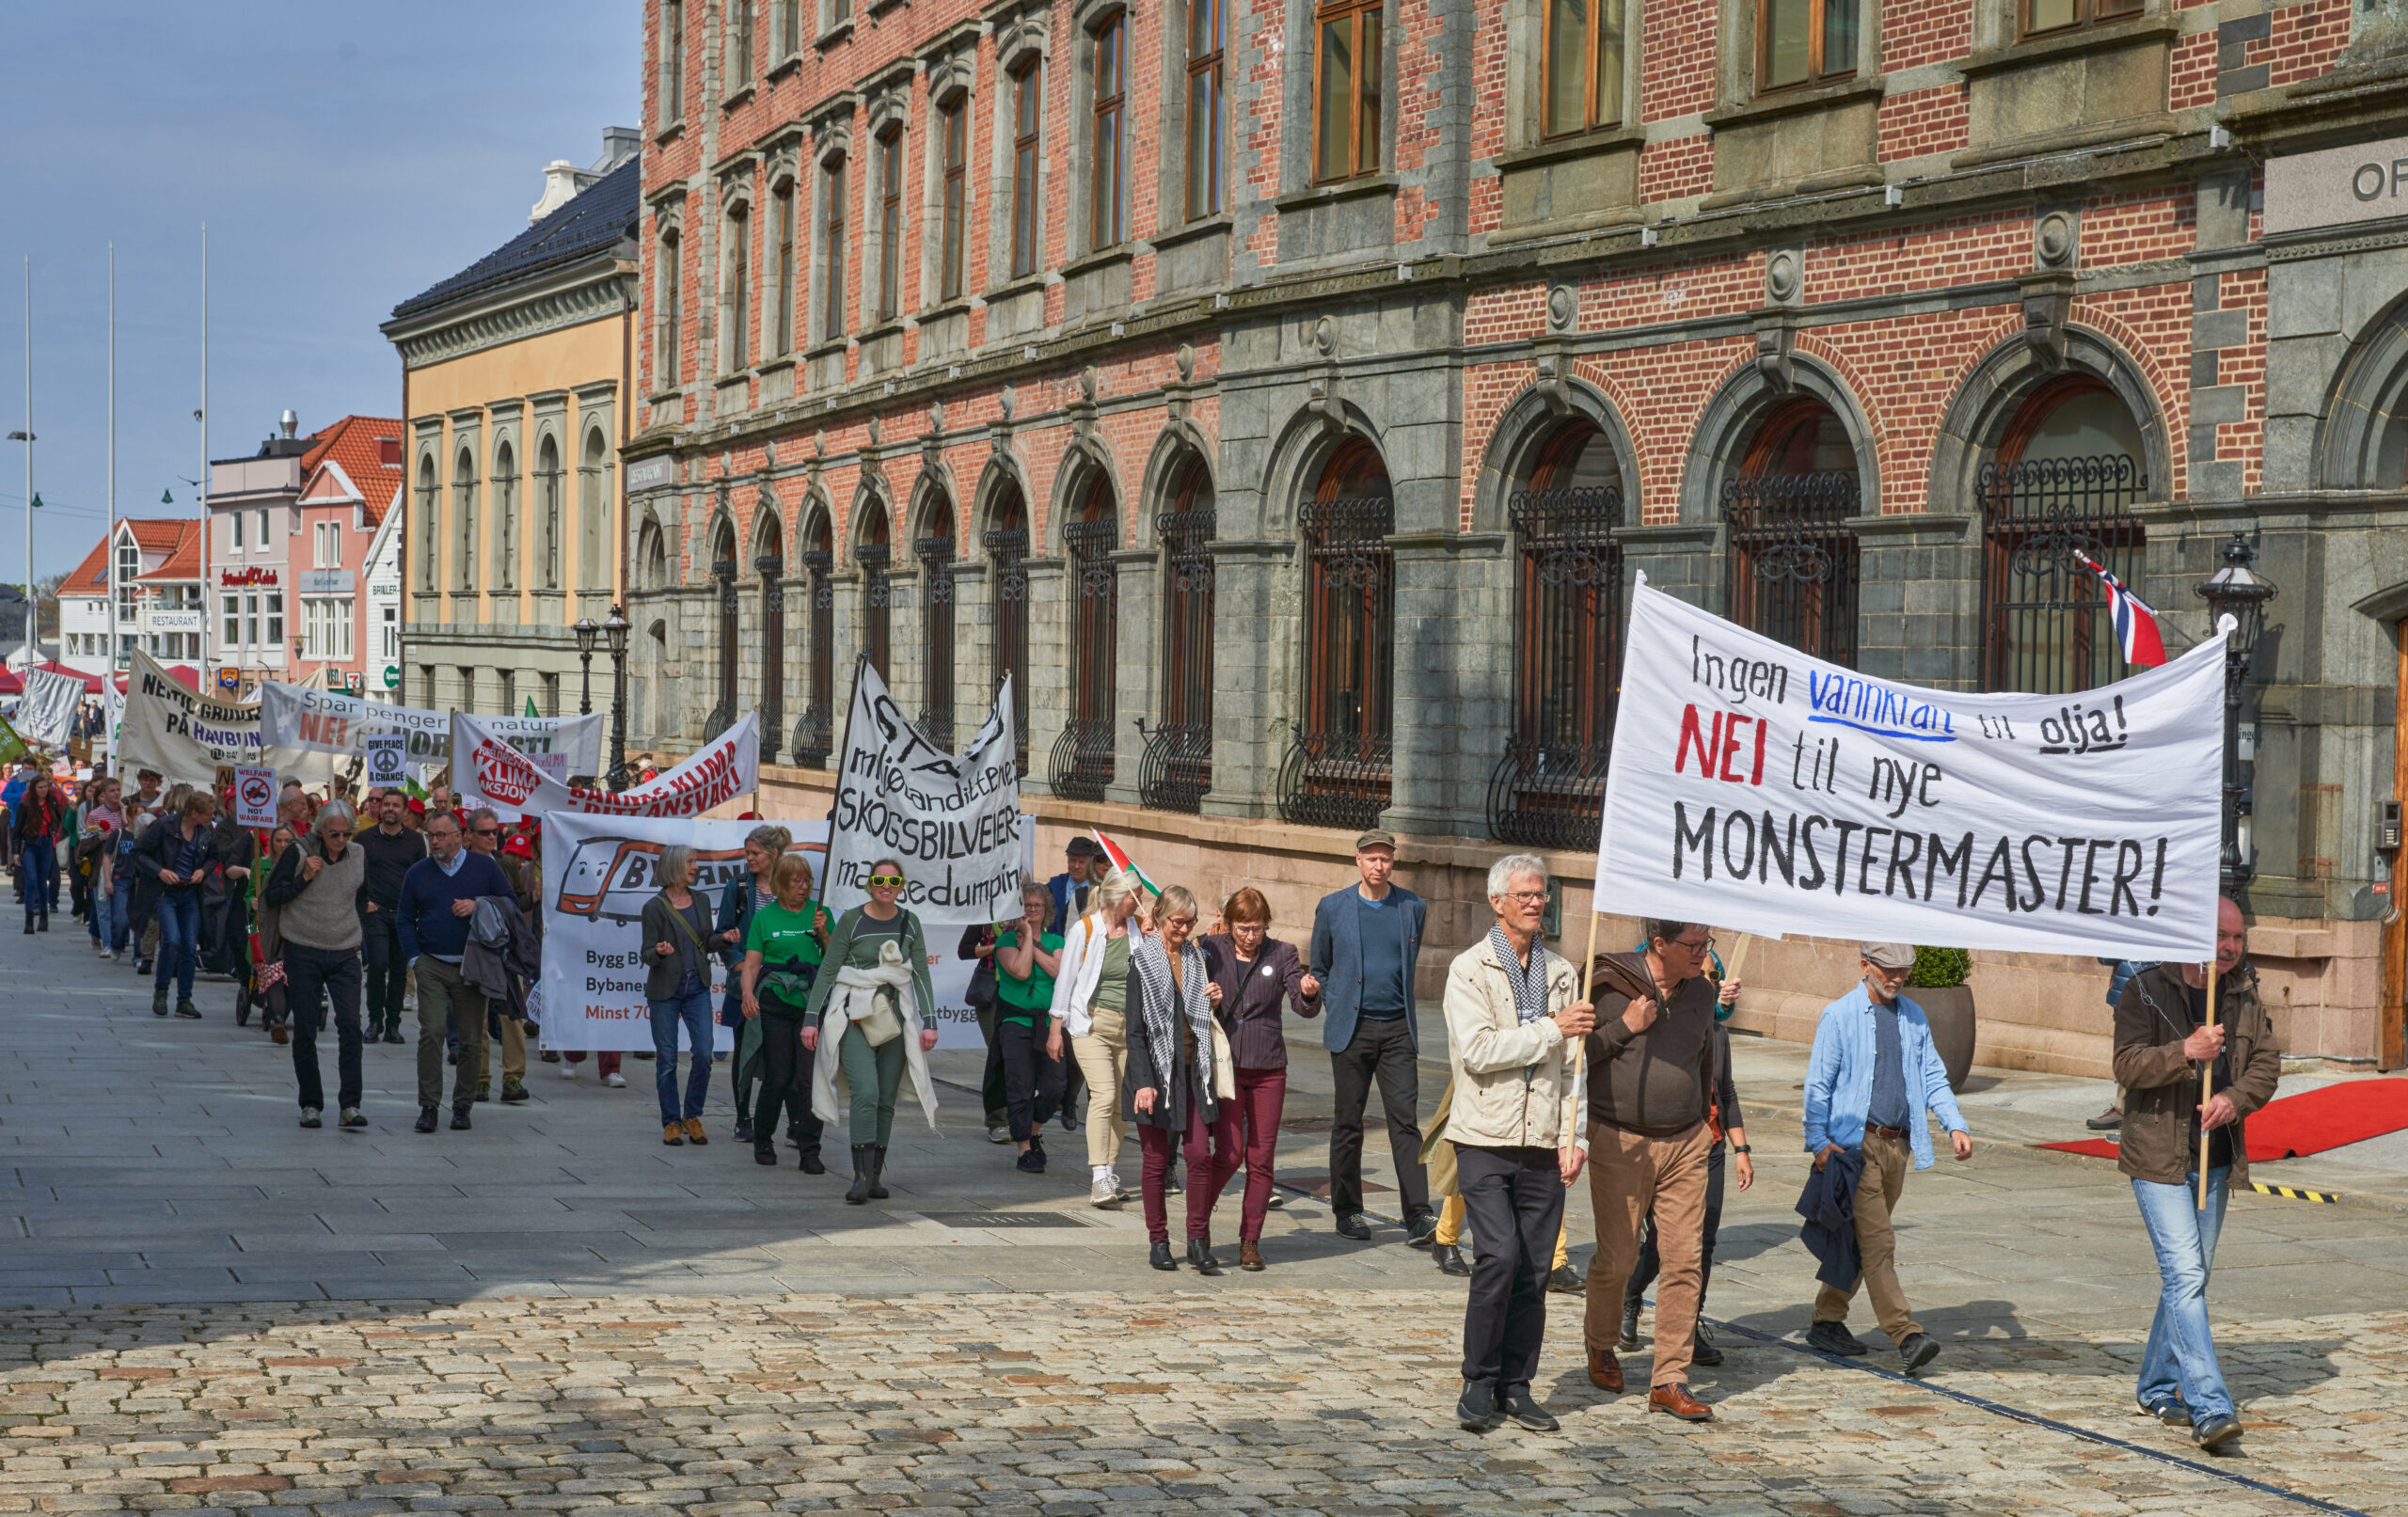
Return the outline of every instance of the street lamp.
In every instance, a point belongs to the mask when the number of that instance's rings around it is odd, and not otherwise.
[[[580,716],[591,713],[590,691],[590,665],[599,627],[588,617],[581,617],[573,629],[581,662]]]
[[[2254,874],[2254,845],[2251,821],[2252,798],[2242,779],[2239,741],[2242,696],[2251,660],[2263,629],[2265,606],[2277,594],[2277,587],[2251,568],[2256,555],[2245,537],[2237,530],[2220,551],[2224,565],[2194,590],[2207,602],[2212,624],[2230,614],[2237,626],[2226,646],[2220,873],[2222,887],[2227,893],[2246,885]]]
[[[613,665],[612,683],[613,712],[610,765],[608,777],[609,787],[614,792],[625,791],[629,779],[625,759],[626,733],[625,712],[626,706],[625,662],[629,624],[620,607],[613,605],[603,627]]]

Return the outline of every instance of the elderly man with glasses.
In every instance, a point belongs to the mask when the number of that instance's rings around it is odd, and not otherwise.
[[[465,833],[470,851],[493,861],[509,883],[511,895],[531,921],[536,911],[535,881],[526,861],[499,852],[504,830],[494,811],[481,808],[469,814]],[[502,1049],[502,1102],[516,1103],[531,1099],[524,1080],[527,1065],[526,1029],[508,1003],[488,1000],[488,1022],[498,1027]],[[487,1067],[475,1099],[491,1099],[490,1057],[484,1060]],[[461,1037],[467,1037],[469,1029],[459,1029]]]
[[[360,1108],[363,1085],[360,1006],[362,986],[360,900],[366,886],[366,852],[351,843],[356,822],[351,807],[337,799],[321,807],[310,829],[277,860],[263,891],[266,904],[277,909],[302,1128],[318,1129],[325,1101],[315,1037],[324,1017],[322,997],[331,997],[338,1041],[340,1126],[349,1130],[368,1126]]]
[[[1640,1255],[1644,1224],[1654,1211],[1660,1254],[1649,1408],[1689,1422],[1708,1421],[1713,1414],[1687,1387],[1703,1278],[1702,1256],[1709,1157],[1716,1137],[1714,1032],[1717,988],[1705,973],[1714,939],[1705,924],[1649,919],[1643,952],[1600,956],[1590,970],[1596,1025],[1588,1042],[1589,1171],[1598,1249],[1590,1270],[1584,1331],[1592,1383],[1608,1391],[1624,1389],[1624,1371],[1616,1356],[1623,1288]]]

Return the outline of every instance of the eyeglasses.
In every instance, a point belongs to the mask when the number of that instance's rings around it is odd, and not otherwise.
[[[1711,950],[1715,940],[1710,935],[1704,939],[1695,941],[1681,940],[1672,940],[1668,946],[1677,947],[1692,954],[1703,954]]]
[[[900,888],[906,884],[905,877],[899,875],[873,875],[868,877],[869,888]]]
[[[1503,898],[1524,904],[1542,904],[1549,898],[1549,893],[1545,891],[1503,893]]]
[[[1163,924],[1164,927],[1193,928],[1196,919],[1193,916],[1164,918]]]

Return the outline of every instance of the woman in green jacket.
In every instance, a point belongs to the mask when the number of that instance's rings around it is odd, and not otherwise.
[[[831,936],[824,962],[815,983],[801,1035],[802,1046],[816,1054],[832,1001],[844,1022],[836,1035],[835,1060],[816,1059],[813,1082],[815,1110],[824,1121],[836,1119],[836,1080],[848,1086],[854,1180],[845,1198],[849,1205],[889,1195],[881,1177],[900,1083],[907,1066],[932,1130],[936,1107],[924,1056],[936,1046],[937,1033],[929,1023],[935,1005],[924,934],[916,917],[898,904],[906,882],[898,861],[879,860],[868,878],[869,902],[843,913]]]

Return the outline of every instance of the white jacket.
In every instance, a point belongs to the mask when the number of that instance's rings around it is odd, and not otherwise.
[[[1073,923],[1066,933],[1058,960],[1051,1007],[1052,1018],[1064,1023],[1066,1032],[1072,1036],[1088,1036],[1092,1031],[1090,1005],[1099,987],[1107,940],[1101,913],[1089,913]]]
[[[1460,1146],[1561,1148],[1567,1136],[1583,1151],[1588,1148],[1585,1087],[1573,1077],[1577,1045],[1565,1041],[1553,1017],[1578,999],[1576,971],[1569,961],[1534,943],[1534,950],[1545,955],[1547,1016],[1526,1026],[1520,1023],[1507,971],[1486,937],[1450,961],[1443,1003],[1454,1090],[1444,1136]]]

